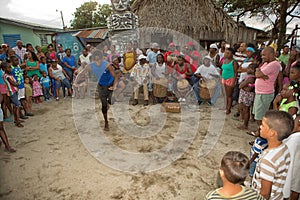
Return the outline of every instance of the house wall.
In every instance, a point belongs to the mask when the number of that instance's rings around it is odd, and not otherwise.
[[[31,29],[14,25],[4,23],[0,22],[0,44],[5,43],[3,35],[6,34],[20,34],[22,40],[24,45],[26,45],[26,43],[30,43],[34,46],[38,45],[42,45],[41,42],[40,34],[46,34],[49,32],[47,31],[35,31]],[[47,42],[48,44],[51,43],[51,36],[49,35],[46,36]],[[12,47],[16,45],[11,46]]]

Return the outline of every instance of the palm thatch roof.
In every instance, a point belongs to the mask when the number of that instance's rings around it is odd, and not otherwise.
[[[131,9],[139,18],[139,28],[148,27],[157,27],[169,29],[177,31],[187,35],[197,40],[205,38],[209,41],[209,37],[214,37],[211,39],[226,39],[228,42],[237,31],[238,29],[237,23],[211,0],[136,0],[131,7]]]

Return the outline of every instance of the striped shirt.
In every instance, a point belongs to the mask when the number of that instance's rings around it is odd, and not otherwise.
[[[5,81],[6,88],[7,96],[11,96],[16,92],[18,91],[18,88],[14,86],[10,83],[8,79],[10,79],[15,82],[16,82],[16,81],[12,75],[4,74],[3,77],[4,83]]]
[[[271,194],[270,195],[270,200],[279,200],[283,199],[283,189],[286,179],[288,170],[290,163],[290,154],[288,148],[284,143],[279,146],[271,149],[267,149],[262,153],[261,158],[258,162],[255,171],[252,182],[252,187],[260,193],[261,186],[261,180],[263,179],[267,181],[272,182]]]
[[[244,61],[247,57],[247,55],[245,54],[241,54],[243,53],[236,52],[234,56],[233,57],[238,63],[239,66],[241,66]]]
[[[226,196],[222,195],[219,191],[221,189],[218,189],[214,191],[209,192],[206,196],[205,200],[220,200],[224,199],[239,200],[264,200],[264,198],[256,191],[250,188],[249,188],[242,186],[242,191],[237,194],[233,196]]]

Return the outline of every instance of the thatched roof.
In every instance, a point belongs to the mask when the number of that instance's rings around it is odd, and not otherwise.
[[[131,7],[131,9],[139,18],[139,28],[148,27],[159,27],[174,30],[190,36],[197,40],[201,39],[200,33],[206,37],[209,35],[215,35],[211,37],[216,37],[217,34],[222,39],[230,40],[231,36],[238,30],[236,22],[229,16],[211,0],[136,0]]]

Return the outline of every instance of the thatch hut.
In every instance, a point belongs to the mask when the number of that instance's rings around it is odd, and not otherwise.
[[[237,23],[220,8],[215,4],[213,0],[171,0],[173,1],[165,0],[135,0],[130,9],[139,17],[139,28],[148,27],[153,27],[164,28],[177,31],[186,35],[192,38],[203,46],[207,46],[210,43],[224,39],[228,42],[233,44],[238,39],[233,37],[238,31],[238,27]],[[151,36],[149,36],[148,41],[151,40]],[[169,40],[165,38],[163,41]]]

